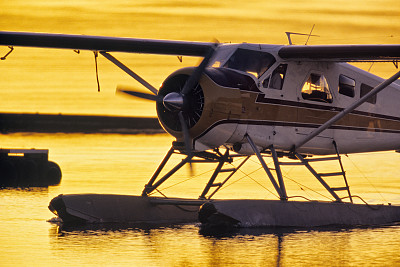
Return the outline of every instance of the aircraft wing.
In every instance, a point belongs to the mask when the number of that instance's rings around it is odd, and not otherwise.
[[[0,31],[0,45],[32,47],[54,48],[114,52],[143,53],[156,54],[194,56],[204,56],[210,48],[214,46],[214,43],[146,39],[77,35],[40,33],[12,32]],[[360,61],[385,61],[400,60],[400,45],[315,45],[299,46],[295,45],[283,46],[278,53],[281,58],[289,60],[316,61],[335,61],[339,62]]]
[[[295,45],[285,46],[279,50],[278,54],[281,58],[289,60],[316,61],[335,61],[339,62],[360,61],[385,61],[400,60],[400,45],[396,44],[391,45],[306,45],[299,46]]]
[[[190,56],[204,56],[214,44],[212,43],[162,40],[144,39],[94,36],[80,35],[54,34],[44,33],[12,32],[0,31],[0,45],[31,47],[56,48],[64,49],[85,50],[97,51],[114,52],[148,53],[153,54],[177,55]]]

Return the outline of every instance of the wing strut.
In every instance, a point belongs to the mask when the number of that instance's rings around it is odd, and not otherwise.
[[[114,57],[110,54],[106,52],[103,51],[99,53],[102,55],[117,66],[129,75],[140,83],[149,90],[155,95],[157,95],[158,91],[158,90],[142,78],[137,74],[130,69],[121,62]]]
[[[314,131],[312,132],[302,140],[293,146],[292,151],[294,152],[319,134],[331,126],[346,115],[351,112],[365,102],[370,98],[378,93],[395,81],[400,77],[400,71],[381,83],[368,93],[348,107],[339,113],[323,124]]]

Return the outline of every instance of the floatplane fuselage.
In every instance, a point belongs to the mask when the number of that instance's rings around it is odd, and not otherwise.
[[[156,102],[158,118],[164,129],[176,139],[168,153],[146,185],[141,196],[98,195],[94,194],[61,195],[51,200],[50,209],[65,221],[108,222],[192,222],[197,220],[197,209],[202,204],[198,218],[205,225],[214,223],[222,225],[247,226],[316,226],[336,224],[345,225],[363,225],[388,223],[400,221],[400,208],[395,206],[370,206],[354,204],[339,154],[393,150],[400,149],[400,85],[395,82],[400,76],[400,72],[385,80],[346,63],[350,61],[397,61],[400,57],[400,45],[372,45],[290,46],[255,44],[224,44],[87,36],[32,33],[0,32],[0,45],[41,47],[86,50],[98,52],[147,88],[150,94],[120,87],[120,92]],[[211,200],[213,196],[252,155],[256,155],[281,200]],[[199,66],[180,69],[168,76],[159,89],[155,88],[113,56],[109,52],[147,53],[204,57]],[[185,164],[192,163],[214,162],[218,165],[198,199],[172,199],[149,197],[155,190]],[[330,193],[334,202],[309,202],[289,201],[280,167],[283,163],[278,159],[284,155],[305,166]],[[312,161],[339,160],[341,170],[335,173],[319,173],[311,165]],[[172,154],[180,154],[187,157],[163,176],[158,177]],[[345,185],[338,188],[329,187],[324,176],[343,176]],[[227,169],[224,164],[232,162],[233,157],[239,157],[243,160],[238,167]],[[267,156],[273,158],[275,176],[263,159]],[[222,173],[231,173],[226,179],[217,183],[217,176]],[[330,157],[310,159],[305,157],[318,155],[335,155]],[[348,195],[342,198],[337,194],[344,190]],[[349,198],[351,202],[343,202],[343,198]]]
[[[249,134],[260,151],[273,145],[277,151],[289,152],[315,129],[365,95],[384,80],[379,77],[348,64],[328,61],[286,61],[279,57],[280,46],[242,44],[221,46],[210,63],[215,67],[207,68],[204,75],[200,78],[199,85],[202,91],[199,101],[203,100],[195,114],[188,114],[191,124],[190,135],[193,140],[193,149],[199,151],[211,149],[222,146],[226,146],[237,152],[244,154],[255,154],[244,136]],[[400,149],[400,111],[397,104],[400,100],[400,85],[393,83],[383,91],[376,95],[319,135],[296,150],[300,153],[315,155],[337,154],[332,142],[336,141],[340,153],[356,153]],[[162,105],[158,105],[159,117],[164,129],[179,140],[183,140],[182,134],[171,125]],[[189,76],[191,69],[180,69],[167,78],[160,90],[161,94],[168,90],[171,82],[184,74]]]

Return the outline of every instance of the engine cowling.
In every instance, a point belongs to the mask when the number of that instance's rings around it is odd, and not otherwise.
[[[238,127],[240,118],[243,114],[242,107],[242,95],[241,91],[257,90],[255,82],[250,76],[225,68],[207,68],[201,77],[197,86],[187,95],[185,95],[182,111],[190,133],[192,149],[200,151],[221,146],[232,139],[233,135],[238,140],[242,139],[244,135],[243,127]],[[162,103],[157,103],[157,112],[159,120],[163,128],[170,134],[177,138],[178,142],[183,141],[183,136],[181,127],[178,117],[178,111],[173,109],[169,109]],[[183,68],[171,74],[163,83],[158,94],[164,97],[169,94],[174,92],[179,93],[186,81],[190,76],[195,68]]]

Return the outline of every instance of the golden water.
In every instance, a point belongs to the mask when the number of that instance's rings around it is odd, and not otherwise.
[[[222,237],[202,236],[197,225],[189,225],[149,229],[135,228],[98,228],[90,227],[59,229],[57,225],[46,222],[54,216],[47,208],[49,201],[58,194],[75,193],[100,193],[139,194],[157,165],[162,159],[172,140],[168,135],[144,136],[90,134],[10,134],[2,136],[2,147],[39,148],[50,148],[50,158],[61,166],[63,173],[62,185],[41,189],[4,189],[0,191],[0,245],[1,265],[9,266],[22,265],[44,265],[55,264],[59,266],[102,265],[125,266],[192,266],[245,265],[268,266],[279,263],[284,266],[327,265],[331,266],[362,265],[393,265],[399,263],[400,226],[364,229],[337,229],[301,230],[247,229],[233,235]],[[390,203],[400,204],[400,188],[397,169],[400,158],[398,153],[389,152],[370,155],[352,155],[343,159],[353,194],[359,195],[371,203]],[[240,173],[229,182],[227,188],[216,194],[215,198],[264,198],[275,199],[272,186],[257,164],[251,162],[243,171],[250,176]],[[196,197],[200,194],[206,181],[210,177],[213,166],[195,166],[193,179],[187,180],[189,172],[186,167],[160,189],[168,196]],[[328,195],[305,171],[285,168],[284,173],[289,195],[302,195],[309,198],[327,199],[318,194]],[[307,190],[306,185],[315,191]],[[184,181],[173,187],[168,187]]]
[[[170,146],[172,138],[166,135],[153,136],[58,134],[10,134],[0,136],[0,147],[50,149],[50,158],[61,165],[63,173],[62,185],[41,189],[6,189],[0,191],[0,265],[50,265],[183,266],[254,265],[313,266],[382,265],[391,266],[400,264],[400,228],[396,226],[370,229],[303,231],[282,232],[265,229],[243,231],[231,236],[218,238],[200,235],[196,225],[150,229],[61,229],[45,221],[53,217],[47,208],[49,201],[58,194],[91,192],[98,193],[139,194],[151,174]],[[283,44],[288,43],[284,31],[308,33],[315,23],[314,33],[322,37],[311,37],[309,44],[353,43],[399,43],[400,7],[398,1],[247,1],[145,1],[54,1],[0,0],[0,30],[25,31],[207,41],[217,38],[221,42],[249,42]],[[16,48],[6,60],[0,62],[0,112],[18,112],[144,116],[155,116],[153,104],[115,96],[115,85],[122,84],[140,87],[140,85],[103,58],[99,58],[99,72],[101,92],[97,92],[93,53],[47,49]],[[399,166],[400,154],[391,152],[343,156],[352,193],[361,196],[370,203],[389,203],[400,204]],[[180,67],[197,64],[198,59],[185,57],[181,64],[176,57],[116,54],[116,56],[155,86],[159,85],[171,72]],[[241,174],[234,178],[228,187],[215,196],[222,198],[246,197],[275,199],[272,188],[257,164],[251,162],[244,170],[250,177]],[[166,187],[187,179],[189,172],[184,168],[173,181],[165,184],[163,192],[169,196],[198,197],[213,166],[195,167],[195,174],[205,174],[171,188]],[[293,167],[283,169],[289,194],[326,200],[319,194],[327,195],[304,170]],[[373,64],[371,72],[387,78],[396,71],[392,63]],[[7,53],[8,47],[0,47],[0,57]],[[295,43],[305,43],[305,38],[295,37]],[[369,69],[371,64],[360,64],[365,69]],[[302,191],[309,186],[315,191]]]

